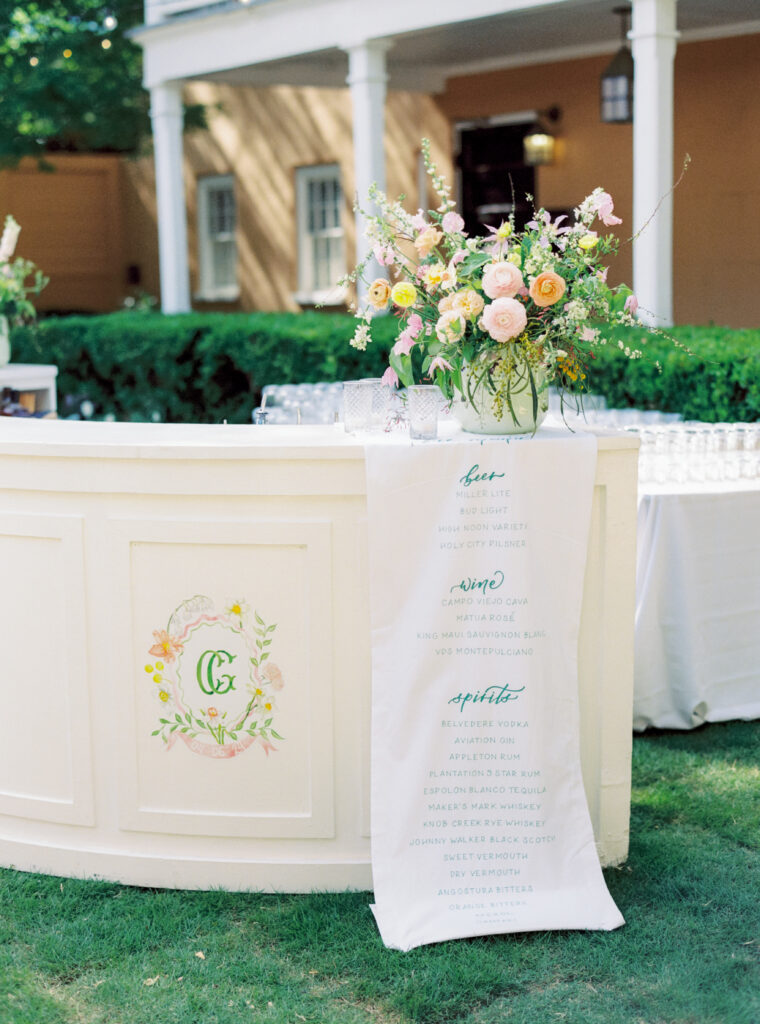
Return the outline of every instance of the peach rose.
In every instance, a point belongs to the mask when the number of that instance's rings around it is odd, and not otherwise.
[[[516,299],[509,297],[501,297],[484,307],[482,319],[484,328],[495,341],[502,343],[506,342],[518,336],[525,328],[527,324],[527,316],[524,306]]]
[[[507,297],[513,298],[524,285],[521,272],[512,262],[504,261],[499,261],[487,265],[484,270],[482,283],[485,294],[492,299]]]
[[[545,271],[537,276],[531,283],[529,291],[530,297],[537,306],[544,307],[551,306],[560,300],[566,291],[566,283],[561,276],[552,271]]]
[[[433,227],[428,227],[418,235],[414,241],[414,245],[420,257],[425,258],[439,243],[443,237],[442,232]]]
[[[383,309],[387,306],[391,293],[391,288],[390,283],[385,279],[381,278],[376,280],[368,287],[367,297],[370,304],[377,309]]]
[[[466,289],[456,293],[453,297],[453,308],[459,311],[468,319],[478,316],[482,311],[484,307],[484,301],[481,295],[473,289]]]
[[[443,313],[452,310],[454,307],[456,296],[452,295],[447,295],[438,302],[438,309],[439,313]]]

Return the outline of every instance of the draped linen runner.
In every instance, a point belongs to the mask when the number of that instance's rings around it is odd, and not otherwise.
[[[401,950],[458,937],[544,929],[613,929],[625,923],[606,889],[595,846],[580,770],[577,647],[596,458],[594,436],[541,433],[530,439],[463,440],[421,445],[366,445],[372,652],[372,861],[375,901],[372,908],[385,946]]]

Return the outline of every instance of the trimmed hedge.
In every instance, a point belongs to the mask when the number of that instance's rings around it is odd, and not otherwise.
[[[97,418],[110,414],[121,420],[161,420],[179,422],[247,422],[265,384],[349,379],[380,375],[387,365],[387,353],[397,329],[393,316],[374,321],[373,342],[364,354],[349,346],[355,323],[350,315],[313,313],[189,314],[169,316],[153,313],[124,312],[102,316],[51,318],[13,331],[13,361],[59,365],[59,413],[64,416],[76,413],[83,398],[92,401]],[[673,346],[672,342],[637,331],[622,333],[598,352],[591,373],[591,390],[604,395],[611,406],[681,412],[685,418],[709,421],[760,420],[760,330],[735,331],[716,327],[681,327],[669,332],[693,354]],[[616,348],[616,340],[644,350],[643,359],[628,360]]]
[[[615,337],[645,353],[641,359],[626,359],[613,342],[599,351],[591,373],[592,389],[605,396],[610,407],[633,407],[681,413],[685,419],[709,422],[760,421],[760,330],[734,330],[713,326],[672,328],[667,332],[683,347],[677,347],[667,338],[649,335],[644,330],[628,331]]]
[[[58,364],[59,416],[75,414],[84,398],[94,403],[96,419],[111,414],[118,420],[250,423],[252,409],[259,404],[262,387],[268,384],[338,380],[380,375],[387,364],[384,344],[363,355],[348,345],[354,329],[352,316],[313,313],[189,314],[166,316],[153,313],[124,312],[101,316],[49,318],[13,331],[11,356],[15,362]],[[393,337],[394,324],[379,324],[378,336]]]

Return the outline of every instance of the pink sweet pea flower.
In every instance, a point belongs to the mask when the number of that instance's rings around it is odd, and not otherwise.
[[[581,332],[580,335],[581,340],[585,342],[593,342],[596,338],[597,334],[596,330],[588,327],[584,327]]]
[[[374,247],[373,251],[376,261],[382,266],[390,266],[394,264],[395,260],[395,254],[393,248],[389,245],[381,245],[379,244]]]
[[[423,210],[419,209],[416,214],[411,219],[411,224],[415,231],[420,232],[424,230],[429,226],[426,221]]]
[[[622,220],[613,213],[614,202],[608,192],[602,192],[596,199],[595,207],[597,214],[602,222],[606,226],[612,226],[621,224]]]
[[[389,366],[384,373],[381,379],[382,383],[390,387],[398,387],[399,381],[397,373]]]
[[[444,232],[449,233],[462,233],[464,226],[464,220],[459,214],[453,211],[449,211],[442,217],[442,227]]]
[[[423,328],[423,321],[419,314],[413,312],[408,318],[406,330],[413,339],[417,338]]]
[[[392,350],[395,354],[404,355],[408,355],[415,344],[415,340],[408,328],[399,334]]]
[[[459,250],[451,257],[450,264],[456,266],[464,260],[468,254],[468,250]]]
[[[632,294],[626,299],[624,307],[626,311],[635,317],[639,304],[637,298]]]

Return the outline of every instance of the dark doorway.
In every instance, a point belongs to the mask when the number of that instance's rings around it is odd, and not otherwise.
[[[516,227],[519,231],[532,216],[534,203],[526,199],[527,194],[535,197],[535,173],[533,167],[524,163],[523,138],[531,123],[474,126],[460,129],[460,151],[457,162],[461,177],[461,214],[465,222],[465,230],[472,235],[483,235],[485,224],[496,227],[514,211]]]

